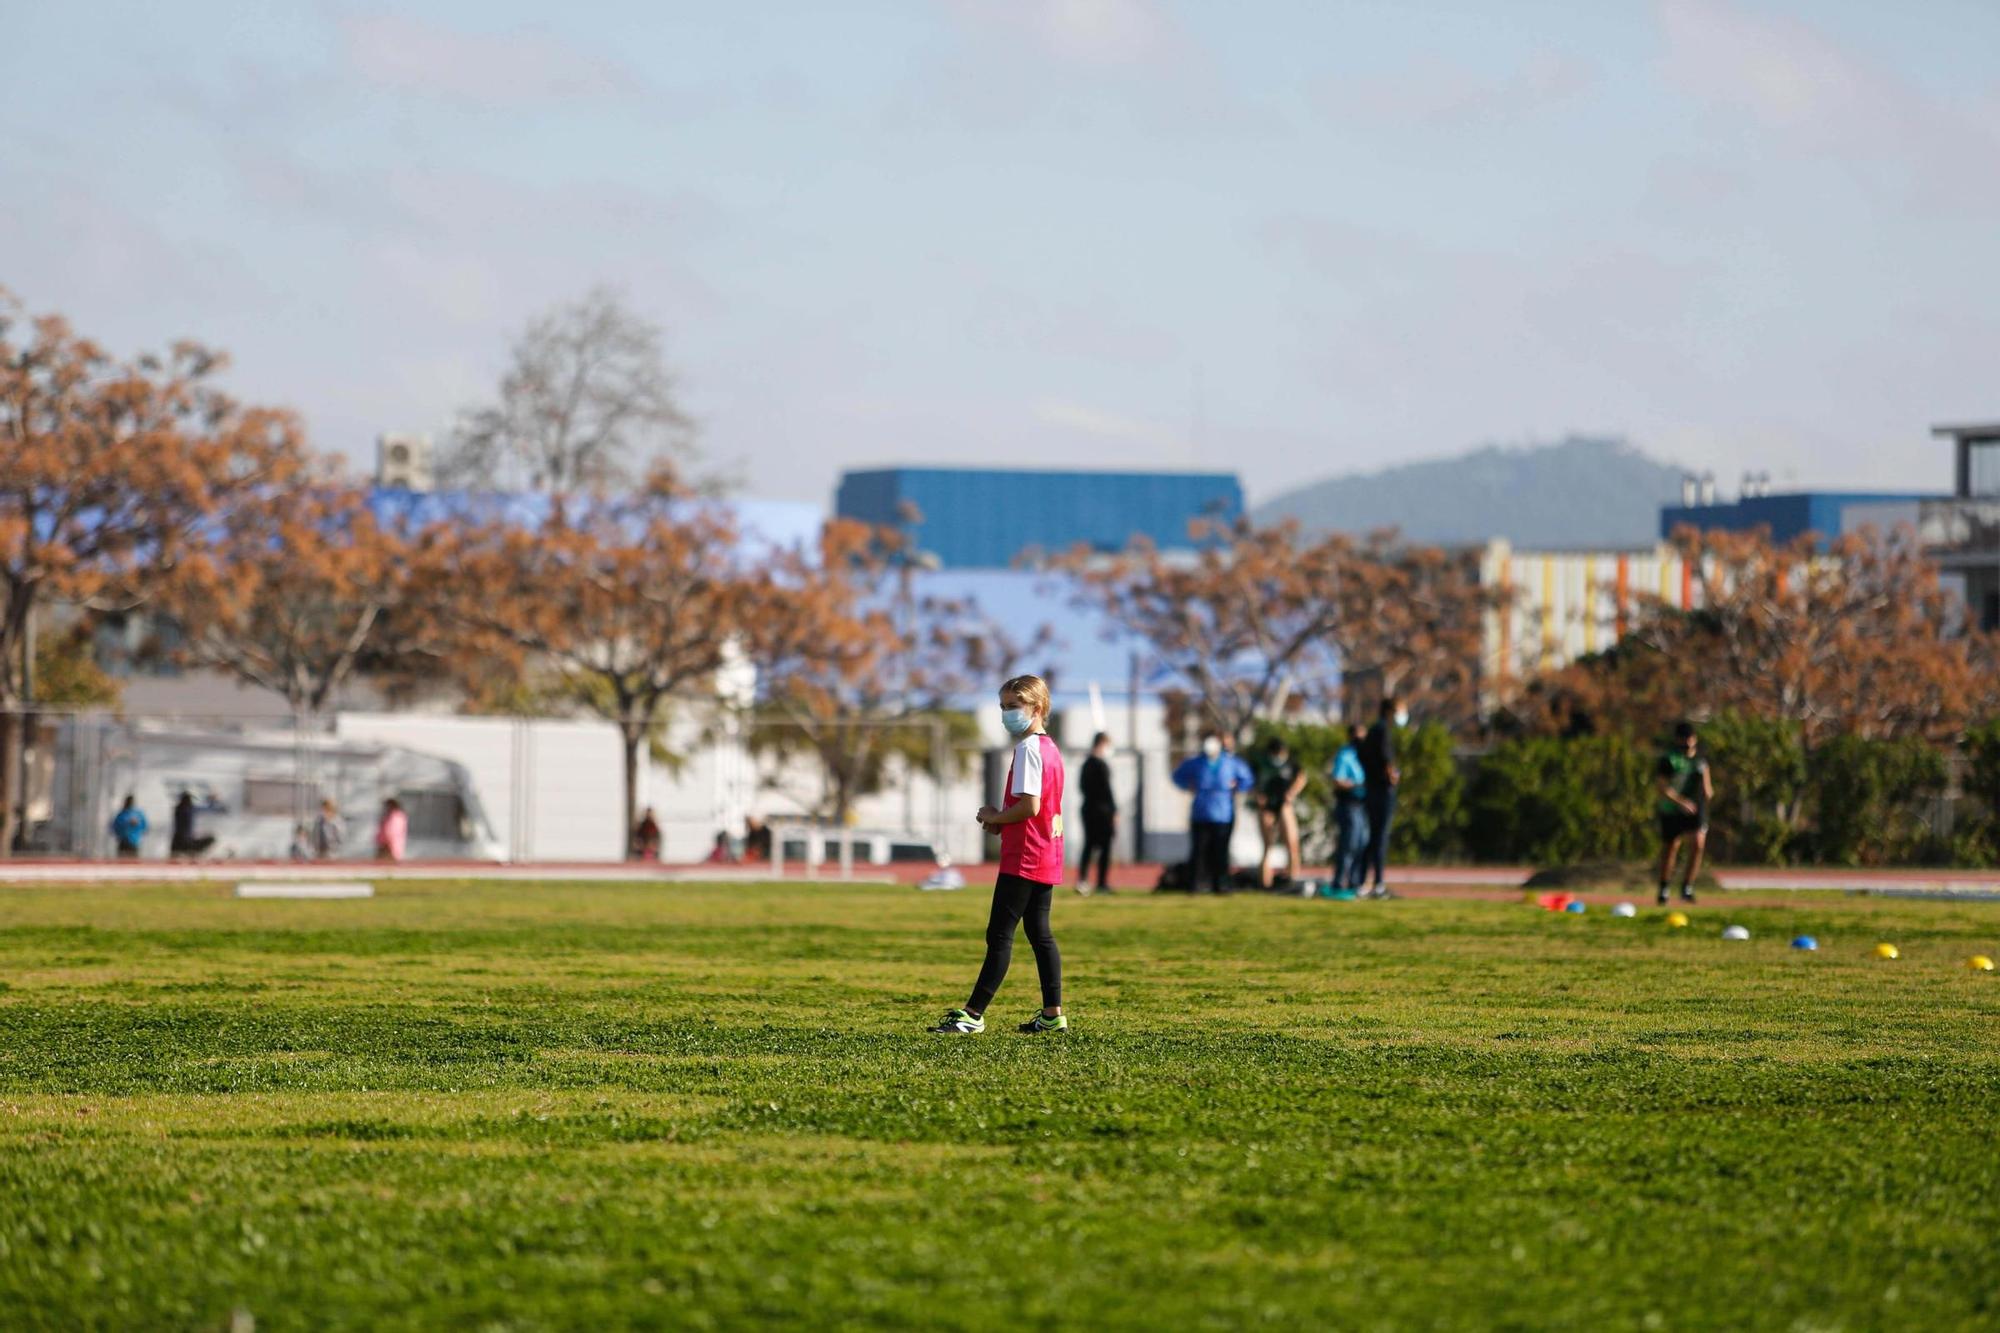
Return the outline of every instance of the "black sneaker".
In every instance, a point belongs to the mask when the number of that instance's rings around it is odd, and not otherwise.
[[[1662,907],[1667,906],[1670,900],[1668,888],[1663,885],[1658,888],[1656,899],[1656,904]]]
[[[1683,885],[1679,894],[1680,899],[1684,904],[1693,905],[1696,901],[1696,895],[1694,890],[1689,885]]]
[[[1059,1015],[1052,1018],[1038,1012],[1032,1019],[1018,1026],[1018,1031],[1025,1034],[1034,1034],[1056,1032],[1066,1032],[1068,1028],[1066,1015]]]
[[[985,1025],[982,1017],[973,1015],[963,1009],[955,1008],[947,1011],[943,1019],[936,1025],[928,1029],[929,1032],[968,1035],[982,1033]]]

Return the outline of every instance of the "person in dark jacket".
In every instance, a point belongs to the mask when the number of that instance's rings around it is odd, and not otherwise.
[[[170,855],[176,857],[196,857],[207,851],[216,841],[213,835],[196,835],[197,806],[190,792],[183,790],[173,808]]]
[[[1359,749],[1365,776],[1365,813],[1368,837],[1363,866],[1364,876],[1373,875],[1369,896],[1383,899],[1391,895],[1385,884],[1385,868],[1400,776],[1396,758],[1396,733],[1408,723],[1408,712],[1393,696],[1382,700],[1376,724],[1369,730]]]
[[[1084,832],[1084,842],[1076,892],[1087,895],[1091,891],[1090,876],[1093,857],[1097,859],[1096,890],[1109,894],[1108,873],[1118,808],[1113,791],[1109,761],[1113,743],[1107,733],[1099,732],[1094,737],[1090,753],[1080,771],[1081,808]]]

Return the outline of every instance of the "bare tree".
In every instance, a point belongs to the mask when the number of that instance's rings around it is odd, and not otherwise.
[[[614,291],[599,286],[575,302],[554,307],[533,319],[515,344],[495,402],[464,411],[440,470],[447,480],[486,486],[516,484],[558,496],[634,483],[654,461],[687,450],[691,424],[676,402],[676,384],[665,363],[662,330],[626,306]]]

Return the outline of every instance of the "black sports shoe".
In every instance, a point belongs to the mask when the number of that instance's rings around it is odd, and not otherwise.
[[[1693,905],[1696,901],[1696,895],[1694,890],[1689,885],[1684,884],[1680,890],[1679,896],[1681,901],[1686,904]]]
[[[1656,904],[1663,907],[1668,905],[1670,900],[1669,895],[1669,890],[1667,886],[1663,885],[1658,888],[1656,899]]]

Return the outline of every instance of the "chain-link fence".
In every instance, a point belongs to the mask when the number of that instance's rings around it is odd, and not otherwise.
[[[643,851],[667,862],[838,859],[845,843],[858,866],[991,860],[998,846],[973,820],[979,806],[1000,800],[1011,746],[972,740],[940,723],[904,723],[896,745],[844,781],[825,757],[833,747],[779,734],[787,724],[731,716],[679,720],[640,746],[632,821],[626,817],[621,729],[607,721],[357,711],[287,721],[206,714],[145,715],[39,710],[26,714],[24,732],[25,817],[16,853],[37,857],[366,860],[375,858],[385,802],[396,801],[406,819],[405,857],[480,862],[615,862]],[[1127,750],[1109,759],[1118,812],[1114,861],[1176,862],[1186,855],[1188,799],[1171,785],[1173,756],[1163,749]],[[1072,861],[1082,854],[1079,776],[1090,738],[1058,730],[1069,773],[1068,834]],[[1253,864],[1261,850],[1254,813],[1246,809],[1234,842],[1237,861]],[[773,826],[783,826],[789,846],[773,847]],[[658,840],[634,837],[648,821]]]

